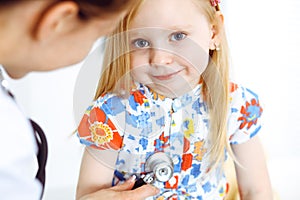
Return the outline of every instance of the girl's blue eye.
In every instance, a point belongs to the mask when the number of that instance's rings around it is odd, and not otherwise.
[[[141,39],[137,39],[133,41],[134,46],[138,48],[145,48],[150,46],[150,44],[147,40]]]
[[[188,35],[182,32],[176,32],[178,33],[174,33],[172,34],[170,39],[172,40],[170,41],[179,41],[185,39],[187,36]]]

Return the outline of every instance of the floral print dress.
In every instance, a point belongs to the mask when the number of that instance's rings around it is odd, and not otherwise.
[[[174,172],[172,178],[166,182],[156,182],[152,183],[161,190],[159,196],[147,198],[160,200],[165,199],[208,199],[212,200],[223,199],[228,189],[228,184],[222,171],[219,166],[212,173],[208,173],[209,169],[209,147],[208,134],[209,118],[207,106],[203,100],[201,83],[189,93],[174,99],[166,98],[152,91],[148,87],[138,83],[137,86],[126,99],[113,94],[105,94],[98,98],[86,111],[78,128],[78,134],[81,143],[96,151],[113,150],[118,153],[114,168],[115,170],[114,184],[124,180],[134,174],[139,175],[145,173],[145,160],[155,152],[164,152],[172,158],[174,165]],[[245,142],[257,134],[261,127],[261,122],[260,118],[262,111],[257,95],[248,89],[232,83],[230,94],[230,104],[228,120],[228,136],[230,144],[239,144]]]

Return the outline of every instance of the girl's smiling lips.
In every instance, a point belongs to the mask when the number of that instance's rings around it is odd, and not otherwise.
[[[176,72],[165,75],[152,75],[154,78],[162,81],[164,80],[168,80],[179,74],[183,69],[177,71]]]

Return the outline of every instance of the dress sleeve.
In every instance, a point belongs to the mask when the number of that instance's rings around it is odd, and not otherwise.
[[[258,97],[254,92],[247,88],[245,88],[236,84],[231,84],[231,92],[230,105],[228,127],[229,140],[230,144],[240,144],[246,142],[257,134],[261,128],[262,124],[262,120],[261,117],[263,110],[260,104]]]
[[[122,133],[117,129],[113,119],[119,114],[125,110],[124,106],[122,102],[119,97],[106,95],[100,97],[95,101],[93,105],[88,107],[78,127],[77,131],[77,135],[79,138],[81,143],[89,147],[94,148],[100,150],[108,150],[106,149],[118,150],[122,147]]]

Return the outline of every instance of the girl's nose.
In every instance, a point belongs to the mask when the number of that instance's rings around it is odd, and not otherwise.
[[[152,49],[150,55],[150,63],[152,64],[156,64],[167,65],[173,63],[173,61],[174,55],[170,52],[168,52],[165,50]]]

